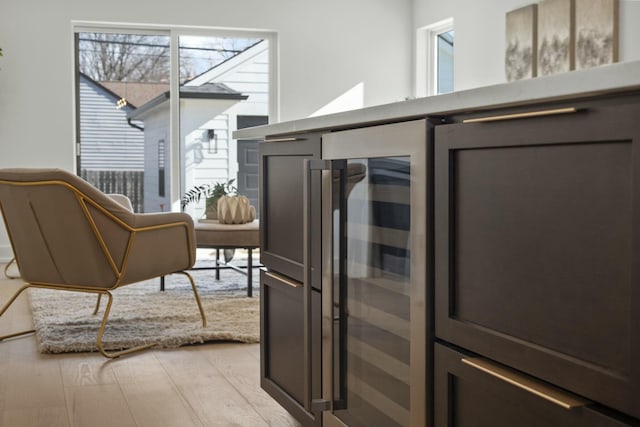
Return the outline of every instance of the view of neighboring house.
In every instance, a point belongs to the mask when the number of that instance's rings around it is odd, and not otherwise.
[[[183,192],[194,186],[235,179],[239,192],[248,196],[252,204],[258,208],[257,143],[237,142],[231,139],[231,133],[246,123],[253,125],[266,123],[268,114],[268,41],[261,41],[185,83],[180,89],[180,102],[181,180]],[[148,212],[170,210],[169,142],[170,138],[169,125],[169,90],[127,114],[129,119],[144,122],[144,162],[145,182],[144,203]],[[189,211],[196,217],[203,216],[204,202],[196,206],[188,206]]]
[[[241,128],[268,124],[269,101],[268,97],[269,83],[269,46],[267,40],[262,40],[184,84],[188,86],[197,86],[207,82],[220,82],[241,93],[248,96],[247,100],[234,105],[215,119],[215,128],[218,139],[228,143],[228,175],[217,177],[216,181],[227,179],[236,179],[236,184],[239,193],[247,196],[259,216],[258,171],[258,164],[257,141],[236,141],[231,139],[231,132]],[[194,184],[211,183],[212,177],[206,175],[206,165],[194,172]],[[189,189],[189,169],[185,168],[187,174],[185,181]]]
[[[240,101],[246,100],[247,96],[233,90],[221,83],[205,83],[199,86],[180,86],[180,139],[183,143],[181,156],[183,160],[183,169],[192,174],[199,171],[209,178],[209,182],[219,179],[228,179],[228,166],[229,162],[228,149],[229,143],[227,138],[219,138],[217,133],[226,123],[216,123],[216,118]],[[142,120],[144,124],[144,176],[145,188],[144,195],[145,205],[148,212],[170,210],[169,177],[170,166],[168,161],[169,155],[169,108],[170,92],[167,91],[129,114],[130,120]]]
[[[80,143],[79,174],[105,192],[123,192],[129,195],[137,212],[154,212],[171,210],[170,178],[170,93],[168,84],[128,82],[98,82],[80,73]],[[264,39],[185,83],[180,87],[180,148],[182,193],[196,185],[207,184],[234,179],[239,192],[248,196],[258,212],[258,181],[257,142],[231,140],[231,133],[238,128],[268,123],[268,42]],[[204,202],[187,208],[196,218],[204,214]]]
[[[144,211],[142,191],[144,168],[144,135],[141,122],[129,121],[127,115],[136,110],[136,105],[141,105],[157,95],[160,91],[167,90],[168,84],[109,82],[97,82],[81,72],[79,81],[80,93],[80,145],[78,167],[78,174],[105,192],[124,192],[129,195],[137,212]]]

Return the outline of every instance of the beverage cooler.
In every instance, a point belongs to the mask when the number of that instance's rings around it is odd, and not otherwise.
[[[306,225],[312,224],[313,179],[320,176],[322,184],[322,262],[321,266],[322,284],[322,397],[315,401],[323,407],[323,426],[370,427],[374,426],[399,427],[425,425],[427,402],[426,358],[427,340],[426,320],[427,267],[425,254],[427,250],[427,122],[422,120],[324,134],[322,140],[322,160],[305,160]],[[311,281],[312,268],[305,268],[306,281]],[[307,254],[311,255],[311,241],[307,238]],[[308,229],[305,234],[308,238],[313,233]],[[310,258],[304,266],[312,266]],[[305,301],[310,304],[310,294]]]

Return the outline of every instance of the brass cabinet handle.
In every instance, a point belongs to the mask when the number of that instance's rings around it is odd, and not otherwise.
[[[300,287],[303,285],[301,283],[291,280],[279,274],[271,272],[266,272],[265,275],[282,283],[291,287],[296,288]]]
[[[568,410],[585,406],[591,402],[574,395],[568,393],[555,387],[529,377],[494,363],[482,358],[462,358],[461,362],[521,389],[533,394],[562,407]]]
[[[577,109],[573,107],[569,107],[567,108],[551,109],[528,112],[482,117],[462,120],[464,124],[473,123],[482,123],[527,118],[555,115],[578,113]]]
[[[265,139],[261,142],[271,143],[269,142],[289,142],[300,141],[305,140],[305,138],[285,137],[287,138],[281,138]]]

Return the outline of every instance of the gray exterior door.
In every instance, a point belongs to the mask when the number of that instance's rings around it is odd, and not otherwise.
[[[256,215],[258,218],[260,209],[259,202],[259,167],[258,144],[258,140],[239,140],[237,143],[237,158],[238,166],[237,185],[238,193],[246,196],[249,200],[256,210]],[[267,124],[268,120],[268,116],[238,116],[237,128],[239,129]]]

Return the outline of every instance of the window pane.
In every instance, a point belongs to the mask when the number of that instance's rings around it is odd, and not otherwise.
[[[104,192],[125,194],[129,197],[136,212],[150,212],[162,210],[162,205],[151,203],[144,196],[145,190],[158,189],[160,185],[149,185],[150,181],[156,183],[163,167],[153,153],[155,167],[151,170],[146,167],[144,117],[135,115],[155,98],[169,91],[169,36],[120,33],[104,33],[80,32],[76,34],[78,99],[78,174]],[[168,130],[168,116],[164,124]]]
[[[452,30],[437,35],[437,88],[436,93],[441,94],[451,92],[454,90],[453,83],[453,72],[454,66],[453,62],[454,42],[454,31]]]
[[[181,167],[185,193],[202,186],[209,186],[232,181],[231,186],[244,191],[239,179],[245,172],[245,164],[237,162],[238,144],[231,136],[237,125],[237,117],[245,115],[268,116],[268,41],[254,38],[231,38],[182,35],[179,39],[180,84],[180,117]],[[213,217],[213,212],[206,212],[206,197],[201,197],[199,201],[186,204],[184,210],[198,219],[206,214],[208,218]]]

